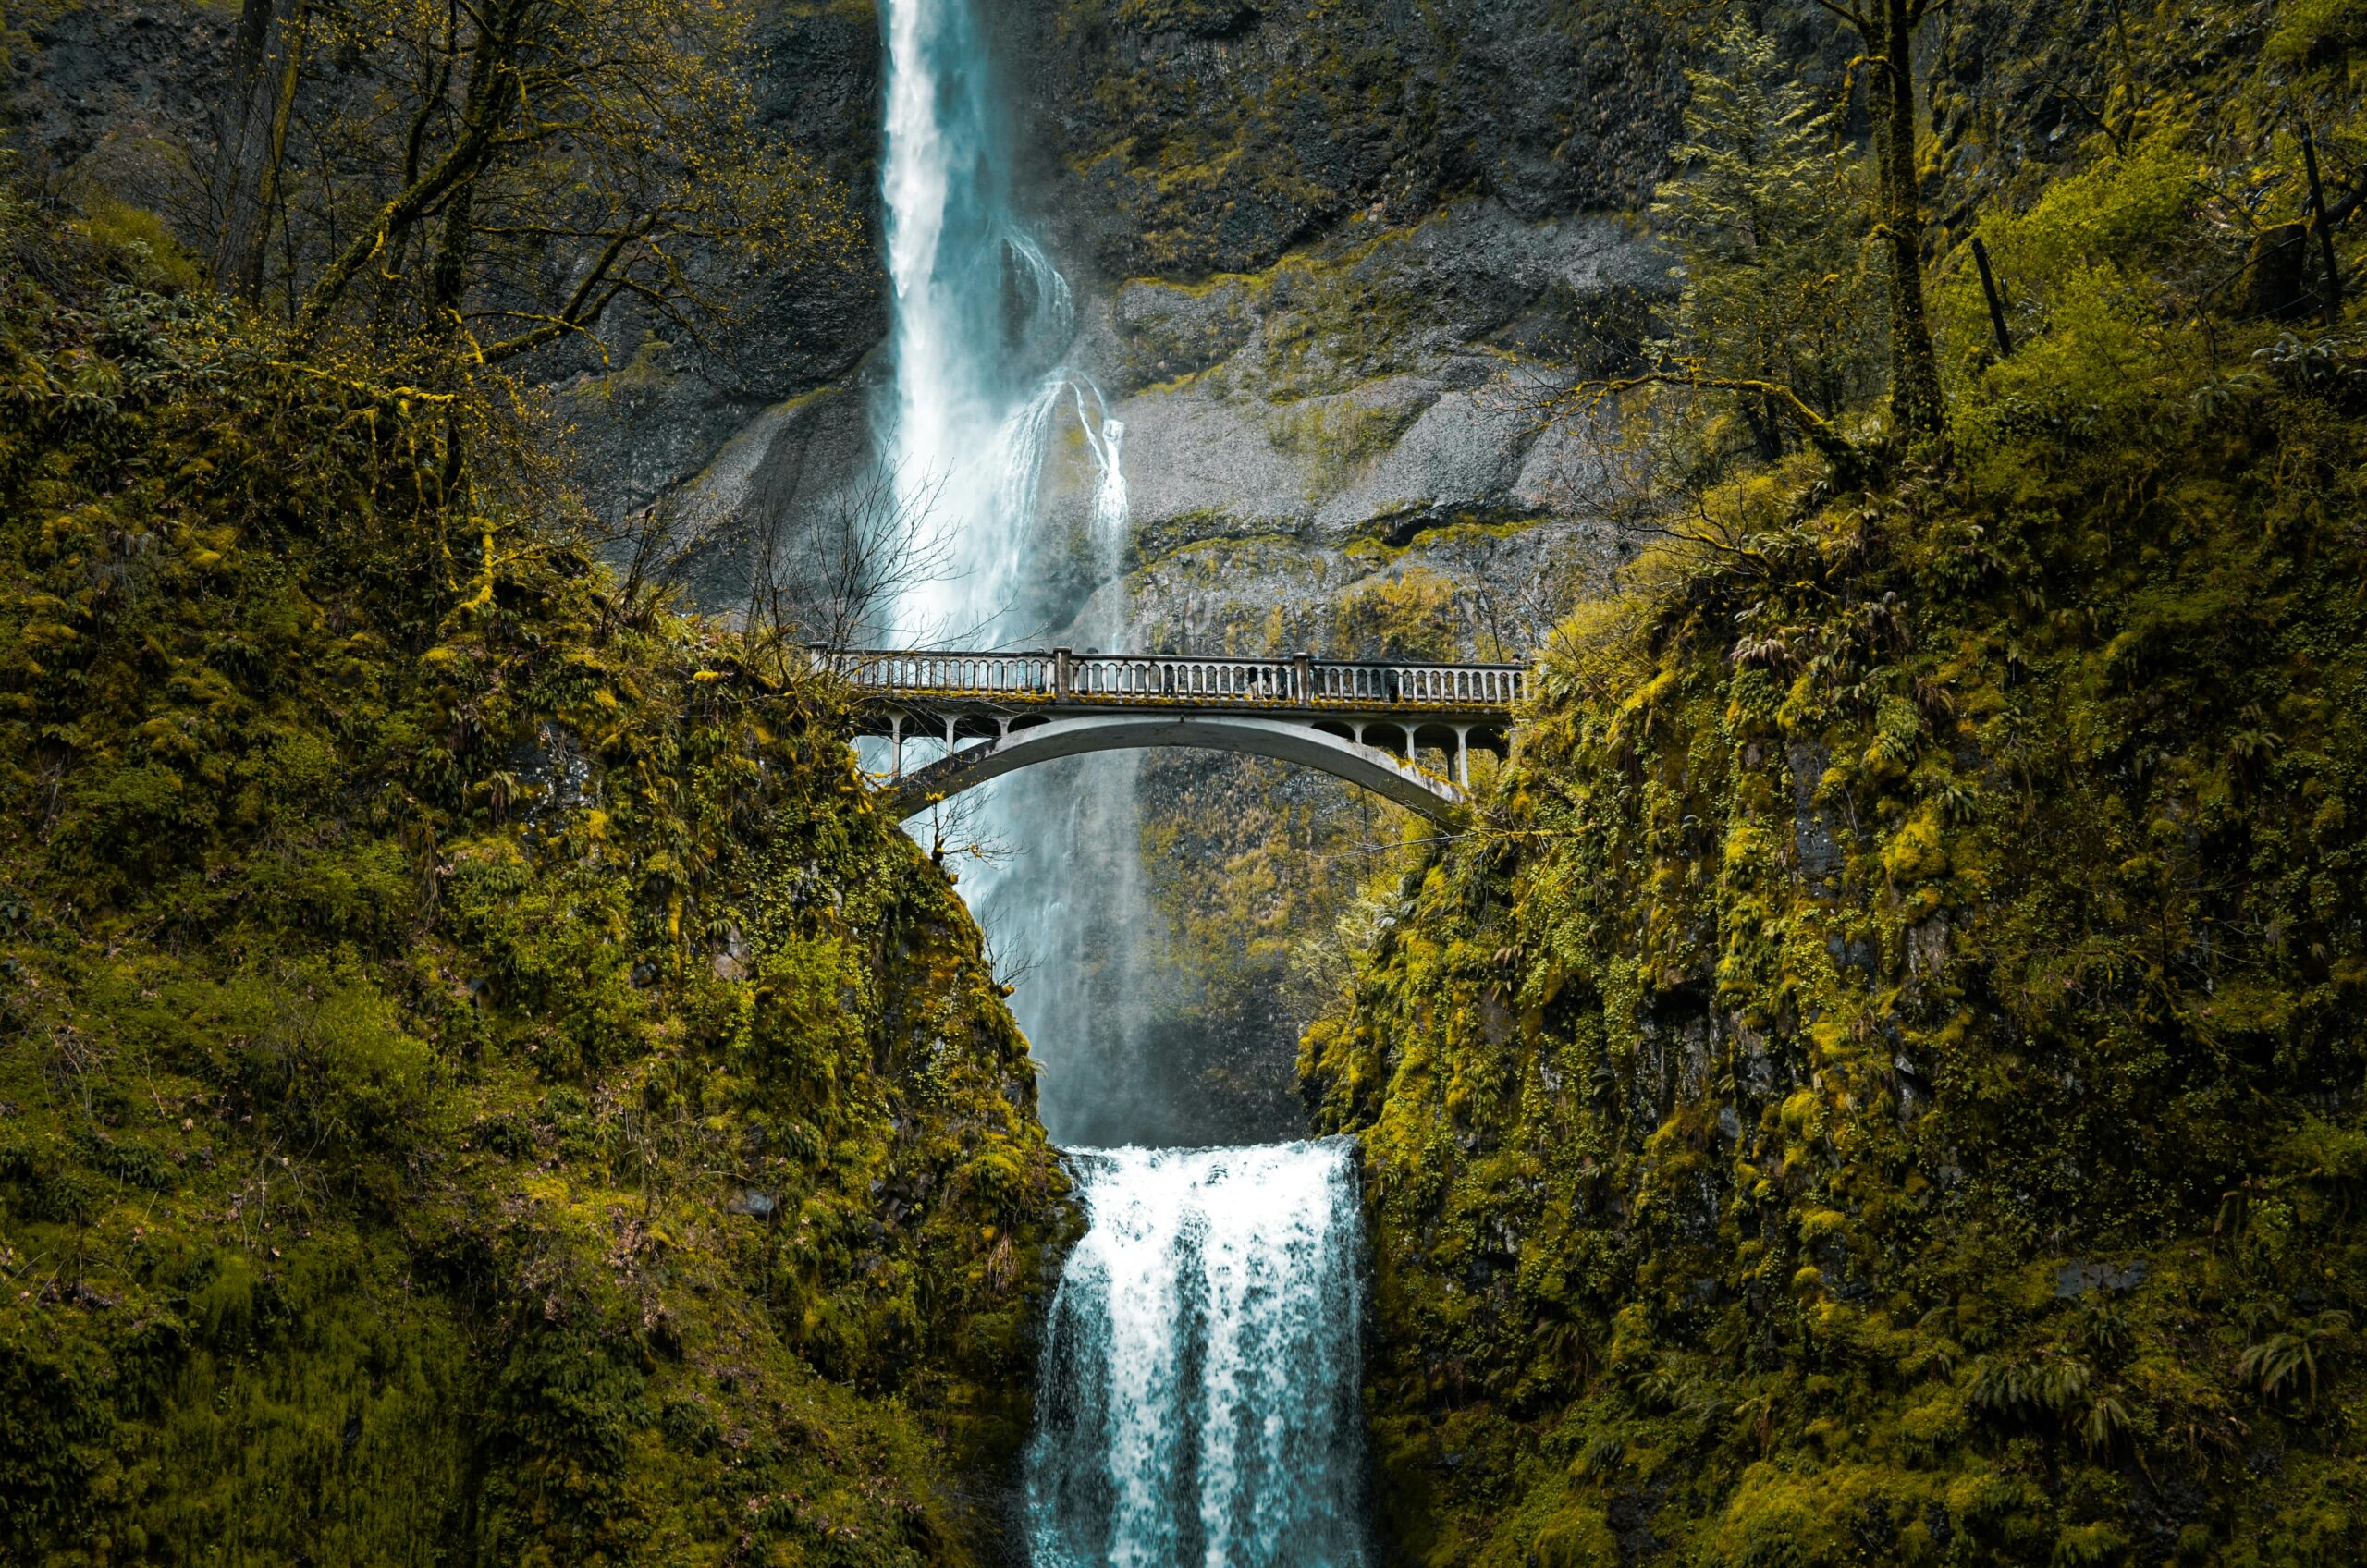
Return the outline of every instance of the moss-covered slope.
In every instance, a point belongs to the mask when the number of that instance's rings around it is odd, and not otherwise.
[[[1435,1564],[2283,1563],[2356,1562],[2367,1493],[2360,1452],[2367,1310],[2367,337],[2245,320],[2216,282],[2246,262],[2221,204],[2239,191],[2264,226],[2294,212],[2303,187],[2291,141],[2230,126],[2201,135],[2191,99],[2097,138],[2020,212],[1982,221],[2016,305],[2017,353],[1993,363],[1968,270],[1940,271],[1955,414],[1950,447],[1859,486],[1798,460],[1705,490],[1625,594],[1567,621],[1547,653],[1522,754],[1471,832],[1412,873],[1341,1005],[1306,1035],[1302,1063],[1326,1128],[1364,1133],[1382,1341],[1372,1389],[1389,1532],[1405,1559]],[[2318,98],[2319,133],[2356,170],[2357,100]]]
[[[2354,1315],[2367,1307],[2367,1254],[2355,1205],[2367,1170],[2367,937],[2359,921],[2367,800],[2367,631],[2358,423],[2298,379],[2211,414],[2171,404],[2157,433],[2014,443],[1988,465],[1820,507],[1780,480],[1734,495],[1735,548],[1670,568],[1659,589],[1573,623],[1550,660],[1524,754],[1480,827],[1415,877],[1344,1012],[1315,1026],[1305,1051],[1328,1128],[1362,1130],[1379,1212],[1383,1488],[1401,1538],[1426,1562],[1607,1562],[1665,1544],[1705,1562],[2039,1562],[2054,1553],[2334,1563],[2361,1515]],[[2355,414],[2367,373],[2354,346],[2337,383]]]
[[[532,466],[502,481],[501,423],[413,368],[293,359],[166,288],[154,249],[44,238],[13,198],[0,218],[0,1558],[30,1562],[964,1562],[994,1536],[994,1481],[1024,1429],[1026,1325],[1060,1194],[1020,1040],[947,881],[865,803],[827,701],[750,642],[653,607],[530,513]]]

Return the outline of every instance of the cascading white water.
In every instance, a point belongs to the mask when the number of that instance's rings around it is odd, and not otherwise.
[[[1068,1259],[1049,1316],[1026,1466],[1027,1530],[1034,1568],[1359,1568],[1370,1559],[1364,1523],[1365,1461],[1359,1386],[1363,1238],[1353,1142],[1335,1139],[1233,1149],[1083,1151],[1070,1157],[1090,1226]]]
[[[1098,387],[1081,380],[1073,383],[1077,418],[1100,476],[1093,498],[1091,517],[1095,543],[1105,572],[1114,572],[1121,568],[1124,535],[1130,521],[1130,502],[1121,458],[1126,424],[1110,414]],[[1084,397],[1089,386],[1099,415],[1088,414]]]
[[[1076,386],[1075,408],[1100,475],[1093,511],[1098,565],[1114,566],[1126,523],[1118,420],[1087,420],[1082,386],[1058,361],[1074,330],[1069,285],[1014,214],[986,51],[972,0],[887,0],[883,17],[888,60],[882,189],[891,300],[892,381],[877,410],[882,458],[889,465],[911,553],[881,632],[893,645],[986,648],[1044,641],[1046,613],[1031,546],[1043,466],[1063,393]],[[1047,814],[1015,809],[1031,784],[1008,780],[969,803],[981,839],[1026,854],[1031,825]],[[1004,867],[990,860],[972,869],[964,892],[991,930],[998,923],[987,907]],[[1033,952],[1058,946],[1063,932],[999,930],[999,946]]]
[[[1007,622],[1021,588],[1042,465],[1061,393],[1074,384],[1064,368],[1039,373],[1065,346],[1074,325],[1068,283],[1015,217],[990,94],[988,65],[969,0],[889,0],[885,14],[889,62],[882,187],[892,306],[893,379],[881,424],[901,511],[914,531],[914,549],[934,570],[900,596],[889,632],[909,644],[948,640],[989,647],[1018,630]],[[1124,481],[1116,470],[1120,422],[1087,419],[1080,387],[1075,409],[1102,476],[1095,520],[1123,529]]]
[[[1049,423],[1063,379],[1033,373],[1062,347],[1073,325],[1068,285],[1012,215],[1006,161],[1000,153],[984,46],[968,0],[890,0],[885,8],[888,75],[882,188],[892,311],[893,380],[883,418],[883,447],[916,556],[929,570],[900,595],[889,631],[907,645],[950,640],[971,646],[994,644],[1015,598]]]
[[[1081,563],[1087,582],[1106,582],[1122,569],[1129,512],[1122,460],[1124,429],[1093,383],[1063,361],[1075,324],[1068,285],[1016,216],[976,0],[885,0],[882,10],[888,67],[881,188],[891,287],[891,380],[875,409],[877,433],[913,555],[898,570],[906,582],[872,630],[895,645],[1116,647],[1126,636],[1122,595],[1100,594],[1088,619],[1073,620]],[[1111,947],[1108,934],[1156,928],[1142,901],[1135,758],[1105,756],[1000,779],[913,827],[916,835],[1006,851],[964,864],[961,889],[1005,962],[1036,969],[1021,978],[1013,1008],[1053,1071],[1042,1109],[1056,1134],[1118,1141],[1150,1128],[1118,1061],[1133,1054],[1146,985],[1136,945]],[[1038,538],[1039,485],[1053,434],[1072,408],[1094,468],[1086,559],[1063,558],[1059,529]],[[907,748],[907,766],[928,760]]]

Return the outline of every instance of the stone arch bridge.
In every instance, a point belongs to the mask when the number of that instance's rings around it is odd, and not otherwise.
[[[1169,746],[1213,749],[1277,758],[1324,771],[1444,823],[1468,804],[1469,754],[1474,749],[1506,753],[1515,705],[1527,692],[1527,667],[1318,660],[1305,654],[1278,659],[1081,654],[1059,648],[1048,653],[874,651],[816,655],[857,692],[857,733],[889,740],[891,768],[883,801],[899,819],[1021,766],[1098,751]],[[929,741],[933,756],[908,773],[903,763],[908,742]],[[1443,753],[1452,778],[1419,766],[1424,752]]]

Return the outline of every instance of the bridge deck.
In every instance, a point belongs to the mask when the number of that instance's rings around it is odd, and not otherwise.
[[[1245,753],[1316,766],[1442,821],[1468,803],[1470,751],[1506,751],[1515,706],[1527,692],[1527,667],[1272,658],[1090,655],[1058,650],[1018,654],[877,650],[816,655],[816,663],[857,689],[856,731],[893,741],[886,796],[899,817],[1033,762],[1110,749],[1184,745]],[[942,743],[943,753],[914,773],[903,766],[906,740]],[[1418,761],[1426,749],[1446,753],[1453,778],[1432,775]]]
[[[1448,665],[1316,659],[1305,655],[1283,658],[1215,658],[1188,655],[1081,655],[1060,649],[1019,654],[867,650],[824,656],[826,665],[862,693],[881,734],[892,711],[950,718],[1057,710],[1065,715],[1162,709],[1200,713],[1252,713],[1355,720],[1502,726],[1527,690],[1527,666],[1493,664]]]

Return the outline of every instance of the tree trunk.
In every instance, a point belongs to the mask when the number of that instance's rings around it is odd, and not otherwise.
[[[473,201],[478,171],[472,170],[456,185],[446,201],[441,236],[427,274],[425,305],[430,320],[456,314],[465,288],[468,253],[472,234]],[[498,28],[504,18],[497,16],[478,41],[464,99],[463,122],[470,125],[504,123],[514,78],[510,54],[512,43]]]
[[[307,0],[244,0],[232,48],[230,76],[220,117],[215,179],[218,219],[210,260],[216,287],[251,302],[261,293],[262,272],[300,73],[307,18]]]
[[[427,79],[406,134],[400,180],[403,190],[417,183],[428,132],[435,114],[446,103],[459,43],[459,14],[457,6],[448,11],[435,66]],[[372,328],[374,341],[383,346],[391,335],[404,268],[407,263],[413,222],[407,219],[390,224],[384,251],[378,261],[378,277],[372,312]]]
[[[428,276],[426,304],[430,318],[441,326],[457,321],[466,285],[472,228],[475,179],[473,176],[455,189],[446,205],[442,232]]]
[[[362,268],[382,256],[388,243],[442,201],[460,208],[461,247],[447,244],[437,257],[429,282],[430,307],[458,299],[464,277],[466,226],[473,184],[494,154],[496,145],[520,104],[515,59],[533,0],[502,0],[487,7],[472,51],[472,63],[456,141],[430,168],[404,188],[323,272],[314,284],[298,324],[303,339],[324,328]],[[453,237],[453,224],[448,215],[447,239]]]
[[[1883,227],[1890,273],[1893,418],[1904,433],[1935,435],[1941,433],[1944,416],[1940,382],[1923,289],[1922,224],[1916,164],[1916,97],[1912,56],[1919,8],[1910,0],[1881,0],[1880,37],[1867,41],[1883,58],[1884,104],[1881,181],[1884,207]]]
[[[2238,311],[2247,319],[2295,320],[2305,316],[2317,308],[2320,301],[2308,282],[2310,224],[2299,220],[2266,227],[2255,236],[2249,250]]]

